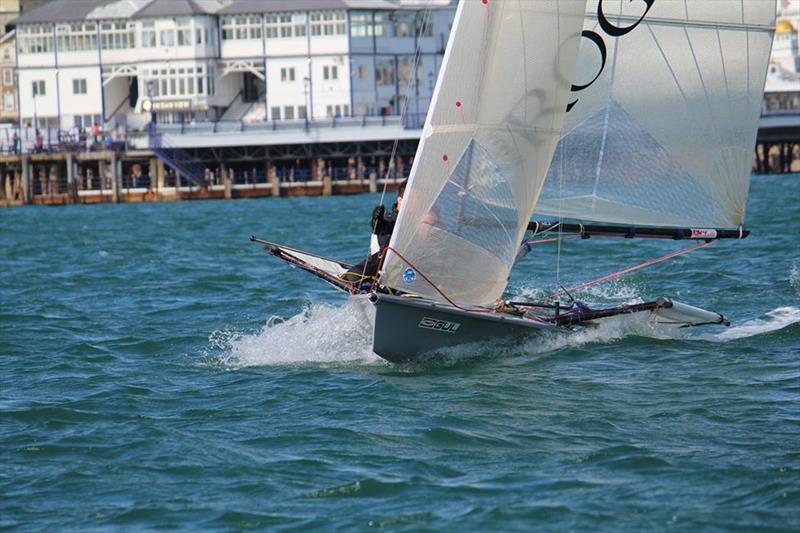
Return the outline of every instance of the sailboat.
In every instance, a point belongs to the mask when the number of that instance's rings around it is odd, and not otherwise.
[[[512,268],[533,245],[572,236],[691,240],[688,248],[619,272],[625,273],[723,239],[747,237],[744,222],[753,152],[776,12],[775,0],[724,0],[689,2],[673,0],[570,0],[554,2],[518,0],[460,0],[398,219],[377,278],[370,284],[344,282],[341,276],[352,265],[252,237],[271,253],[352,294],[366,295],[375,307],[373,352],[393,362],[412,361],[445,347],[548,331],[565,333],[615,317],[645,317],[668,328],[730,323],[725,316],[662,297],[646,302],[598,309],[574,300],[566,287],[540,302],[515,302],[503,298]]]

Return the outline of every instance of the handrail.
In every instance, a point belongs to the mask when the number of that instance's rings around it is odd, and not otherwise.
[[[216,120],[222,120],[222,118],[228,111],[235,101],[243,94],[244,88],[241,88],[236,94],[230,102],[225,106],[224,105],[224,110],[220,116],[221,117]]]
[[[130,97],[130,94],[129,94],[124,96],[124,97],[116,107],[111,113],[111,114],[107,116],[103,115],[103,122],[104,124],[108,122],[114,116]]]
[[[256,99],[247,106],[244,111],[239,118],[239,119],[243,121],[245,117],[256,104],[263,103],[263,98],[266,93],[266,89],[258,94]],[[266,116],[266,106],[265,104],[265,118]]]

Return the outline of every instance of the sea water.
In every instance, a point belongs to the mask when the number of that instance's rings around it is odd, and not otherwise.
[[[732,326],[663,333],[647,323],[619,320],[574,335],[538,338],[510,345],[492,343],[451,352],[425,365],[394,366],[371,353],[370,306],[333,291],[322,282],[266,254],[247,240],[250,234],[354,262],[367,253],[370,212],[380,195],[7,209],[0,212],[0,529],[31,531],[192,529],[591,530],[800,530],[800,175],[754,177],[747,220],[753,234],[742,242],[726,241],[573,295],[589,302],[624,303],[665,296],[729,315]],[[544,296],[560,284],[569,287],[685,246],[685,242],[593,238],[537,247],[512,278],[510,292],[517,298]]]

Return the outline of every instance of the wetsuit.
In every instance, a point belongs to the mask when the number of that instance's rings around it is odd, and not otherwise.
[[[364,281],[371,282],[371,278],[377,276],[382,253],[389,244],[391,237],[398,215],[397,204],[394,204],[391,211],[387,213],[383,205],[377,206],[373,211],[371,219],[372,240],[371,247],[371,255],[352,267],[346,272],[340,276],[344,280],[358,283]]]

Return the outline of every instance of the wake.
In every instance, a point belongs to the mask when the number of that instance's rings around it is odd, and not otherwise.
[[[353,297],[342,305],[312,304],[296,315],[285,320],[273,316],[256,334],[217,332],[211,335],[210,342],[215,352],[223,354],[215,357],[216,362],[227,368],[239,368],[265,366],[285,366],[311,364],[336,365],[377,365],[390,364],[371,352],[374,309],[365,297]],[[689,328],[679,329],[668,328],[651,323],[646,317],[618,316],[603,321],[597,325],[573,332],[549,333],[511,342],[500,340],[446,348],[436,352],[426,359],[448,366],[477,358],[501,358],[543,354],[559,350],[596,344],[605,345],[631,337],[671,340],[718,342],[724,343],[775,332],[800,322],[800,308],[787,306],[773,309],[761,317],[748,320],[717,333]]]
[[[372,364],[384,361],[372,352],[372,326],[374,310],[366,297],[351,297],[344,305],[312,304],[296,315],[286,320],[272,316],[257,334],[244,334],[224,332],[216,332],[210,339],[212,345],[224,353],[218,360],[225,366],[235,368],[277,365],[295,365],[307,363],[321,363]]]

